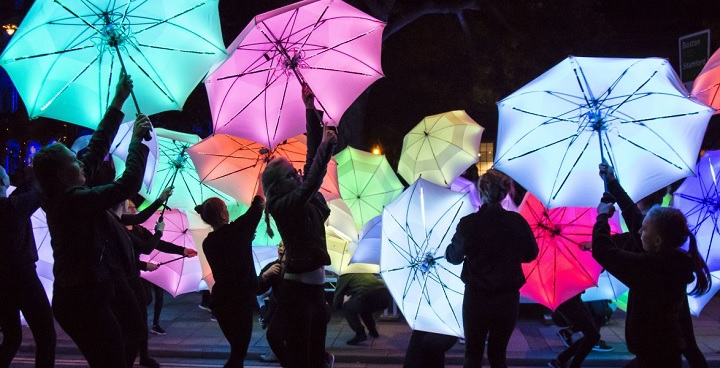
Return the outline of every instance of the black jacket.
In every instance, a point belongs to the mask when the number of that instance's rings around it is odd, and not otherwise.
[[[0,249],[3,255],[0,259],[0,276],[5,277],[10,276],[18,270],[29,268],[35,268],[35,263],[38,259],[37,251],[32,228],[31,217],[40,206],[41,196],[40,192],[34,189],[17,188],[8,198],[0,198],[0,224],[4,227],[0,231]]]
[[[80,186],[71,188],[64,192],[46,199],[43,205],[47,215],[47,219],[55,261],[53,269],[55,280],[55,287],[72,286],[101,282],[118,277],[126,277],[134,273],[133,254],[129,238],[123,228],[108,210],[140,190],[149,148],[134,140],[130,146],[125,170],[122,176],[112,183],[95,187]],[[111,107],[94,133],[82,160],[87,181],[91,181],[100,163],[108,153],[109,147],[124,116],[120,111]]]
[[[458,224],[456,232],[446,251],[446,259],[453,264],[459,264],[464,261],[461,277],[467,286],[478,290],[495,292],[518,291],[525,283],[525,277],[522,270],[521,263],[531,262],[537,257],[539,250],[533,232],[525,219],[518,213],[505,210],[498,204],[483,204],[478,211],[462,218]]]

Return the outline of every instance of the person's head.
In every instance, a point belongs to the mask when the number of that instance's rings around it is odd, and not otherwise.
[[[284,261],[285,253],[285,246],[283,241],[280,241],[279,245],[278,243],[278,260],[283,261]]]
[[[662,205],[663,199],[667,192],[667,188],[663,188],[643,198],[637,202],[637,206],[639,210],[640,210],[642,214],[646,214],[652,207],[658,205]]]
[[[494,169],[491,169],[481,176],[477,186],[483,204],[489,204],[500,203],[512,189],[512,180],[506,175]]]
[[[133,200],[128,199],[123,202],[123,205],[122,210],[123,214],[128,214],[133,215],[138,213],[137,208]]]
[[[8,188],[10,185],[10,179],[4,167],[0,165],[0,198],[4,198],[7,196],[7,192]]]
[[[273,196],[286,193],[296,188],[302,183],[302,179],[293,165],[284,157],[277,157],[269,162],[262,174],[261,181],[262,179],[263,190],[266,197],[269,201]]]
[[[64,145],[60,143],[54,143],[39,150],[35,155],[33,159],[33,167],[35,175],[45,196],[52,197],[72,187],[85,185],[86,178],[85,177],[82,162],[76,158],[75,154]]]
[[[195,211],[200,215],[202,220],[213,227],[215,229],[229,222],[229,213],[226,205],[220,198],[212,197],[207,199],[201,204],[195,207]]]

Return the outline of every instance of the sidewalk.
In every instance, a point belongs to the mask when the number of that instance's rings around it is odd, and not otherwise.
[[[229,352],[229,346],[216,322],[210,322],[210,313],[199,308],[200,293],[192,293],[173,298],[166,295],[165,304],[161,317],[161,325],[167,332],[166,336],[150,335],[149,346],[151,356],[161,361],[165,357],[224,359]],[[378,324],[380,339],[371,339],[356,346],[350,346],[344,343],[354,335],[340,313],[335,313],[328,327],[326,347],[336,356],[336,362],[343,363],[360,362],[370,364],[402,364],[411,333],[410,329],[403,319],[395,321],[382,319]],[[508,361],[511,366],[544,366],[565,347],[556,335],[557,326],[546,326],[540,319],[519,319],[508,348]],[[694,317],[695,332],[700,348],[705,354],[711,366],[720,366],[720,298],[713,298],[703,311],[701,317]],[[624,312],[618,310],[614,314],[610,323],[601,330],[602,338],[615,348],[612,352],[591,352],[586,361],[586,366],[619,366],[633,356],[628,353],[624,340]],[[247,359],[254,360],[269,350],[264,332],[256,322]],[[77,352],[75,345],[58,326],[57,354],[68,354]],[[448,365],[462,365],[464,345],[456,344],[446,355]],[[25,326],[22,352],[33,352],[34,344],[29,329]]]

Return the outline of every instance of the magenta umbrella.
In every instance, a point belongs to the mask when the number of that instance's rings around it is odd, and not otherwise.
[[[382,76],[380,53],[384,23],[339,0],[305,0],[256,16],[252,20],[228,48],[229,58],[212,72],[205,82],[208,93],[215,133],[226,133],[258,142],[271,149],[284,140],[305,132],[305,107],[301,98],[301,83],[307,83],[315,94],[318,107],[325,111],[326,124],[336,126],[345,111],[367,87]]]
[[[188,258],[180,255],[164,253],[154,250],[148,255],[141,255],[140,260],[161,265],[156,271],[140,273],[142,277],[169,292],[174,297],[181,294],[197,291],[202,277],[201,265],[198,257]],[[165,229],[161,239],[176,245],[186,248],[197,249],[191,233],[187,215],[183,210],[166,209],[162,215],[165,223]],[[149,229],[153,229],[161,213],[157,211],[142,225]]]

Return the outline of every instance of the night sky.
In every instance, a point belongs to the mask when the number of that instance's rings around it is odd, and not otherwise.
[[[706,29],[711,29],[711,53],[720,47],[720,1],[712,0],[660,2],[654,1],[620,1],[582,0],[531,1],[405,0],[356,0],[347,2],[387,22],[395,33],[387,34],[383,46],[382,60],[385,77],[372,85],[347,112],[340,125],[341,143],[367,150],[377,144],[381,145],[392,166],[396,167],[404,135],[425,116],[458,109],[464,110],[486,129],[482,141],[493,142],[497,131],[497,101],[513,92],[568,56],[643,57],[665,57],[677,68],[678,60],[678,37]],[[151,117],[155,126],[207,135],[211,126],[207,96],[201,83],[189,97],[182,112],[167,112]],[[292,2],[273,0],[220,0],[220,9],[224,40],[229,44],[254,15]],[[21,109],[13,114],[0,114],[0,122],[9,128],[5,134],[40,140],[43,144],[53,136],[66,134],[71,143],[80,130],[44,118],[28,123],[26,113]],[[708,129],[704,148],[720,148],[717,123],[715,117]],[[397,30],[397,25],[418,13],[425,14]],[[5,4],[0,13],[0,21],[8,8],[8,0],[0,0]],[[462,4],[468,5],[465,11],[448,12]]]

